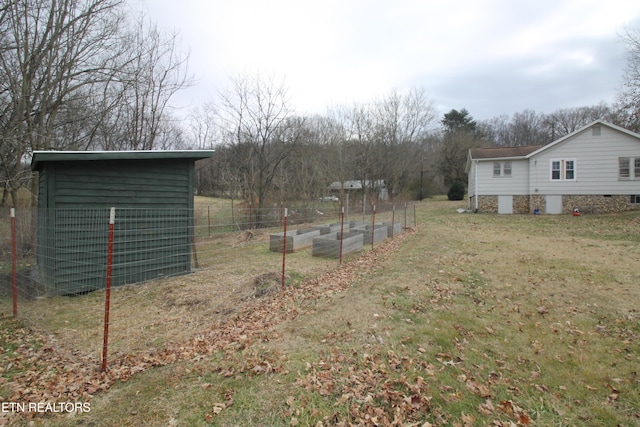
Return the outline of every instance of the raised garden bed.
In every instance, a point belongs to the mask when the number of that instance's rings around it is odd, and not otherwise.
[[[391,238],[396,236],[400,234],[402,231],[401,223],[382,222],[387,228],[387,237]]]
[[[312,255],[315,256],[321,257],[340,258],[340,243],[341,232],[334,232],[329,234],[314,238],[313,243]],[[343,233],[342,244],[342,255],[344,255],[355,251],[362,250],[363,246],[363,236],[362,232],[352,231],[351,232]]]
[[[353,230],[357,232],[362,233],[363,237],[363,244],[375,244],[380,242],[387,238],[388,231],[386,226],[381,224],[375,224],[374,226],[370,225],[366,225]]]
[[[287,231],[286,242],[286,252],[289,253],[296,252],[311,247],[313,243],[313,238],[320,236],[322,232],[318,229],[300,229],[296,230]],[[284,232],[270,234],[270,250],[276,252],[282,253],[284,242]]]

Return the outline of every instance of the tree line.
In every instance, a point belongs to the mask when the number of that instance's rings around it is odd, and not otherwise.
[[[173,94],[190,84],[190,77],[185,73],[188,56],[180,53],[175,35],[165,34],[141,16],[132,16],[124,0],[4,0],[0,5],[0,163],[4,189],[2,203],[6,203],[9,196],[16,205],[17,190],[23,187],[30,187],[35,201],[36,185],[24,163],[35,150],[88,150],[151,149],[171,147],[180,131],[168,112],[168,102]]]
[[[333,107],[318,115],[298,115],[290,100],[286,81],[260,73],[232,76],[230,85],[206,104],[193,107],[187,118],[179,118],[168,108],[172,95],[194,83],[188,72],[188,54],[179,50],[179,36],[162,32],[143,16],[131,14],[125,0],[5,0],[0,6],[0,180],[4,185],[2,204],[17,204],[18,188],[29,188],[36,204],[37,187],[26,164],[35,150],[106,150],[215,149],[213,158],[198,163],[196,181],[199,194],[241,199],[262,207],[290,201],[314,202],[327,195],[332,182],[359,181],[373,204],[381,194],[379,186],[384,182],[385,196],[391,199],[421,199],[435,193],[443,193],[456,182],[466,183],[464,168],[469,147],[539,145],[553,141],[599,118],[638,132],[640,128],[640,32],[629,28],[620,35],[628,50],[628,63],[616,103],[565,109],[546,114],[527,110],[478,122],[464,107],[441,115],[423,87],[393,91],[369,102]]]

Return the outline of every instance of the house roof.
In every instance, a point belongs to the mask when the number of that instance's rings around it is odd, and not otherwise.
[[[215,150],[165,150],[161,151],[149,150],[140,150],[138,151],[34,151],[32,158],[31,165],[31,170],[38,170],[44,162],[76,161],[115,160],[184,159],[197,160],[211,157]]]
[[[470,155],[472,159],[495,159],[524,157],[533,152],[538,150],[544,146],[538,145],[536,146],[501,147],[479,148],[474,148],[470,149]]]

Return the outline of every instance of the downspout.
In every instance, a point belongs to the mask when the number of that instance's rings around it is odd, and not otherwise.
[[[478,208],[478,160],[475,160],[474,183],[475,188],[474,192],[475,196],[475,209],[477,212]]]

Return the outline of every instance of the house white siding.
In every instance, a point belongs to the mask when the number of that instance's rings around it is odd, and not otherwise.
[[[529,170],[527,160],[520,160],[499,159],[495,160],[488,160],[477,162],[477,177],[473,177],[474,181],[473,185],[475,186],[475,178],[478,182],[477,189],[477,195],[494,195],[498,196],[505,195],[527,195],[529,190],[528,186],[529,178]],[[494,176],[494,163],[496,162],[503,164],[508,161],[511,165],[511,176]],[[470,183],[472,178],[472,174],[470,174]],[[473,166],[471,171],[474,172]]]
[[[617,212],[640,209],[640,135],[603,121],[598,120],[545,146],[509,147],[491,147],[470,149],[467,164],[469,172],[469,187],[470,201],[478,211],[507,213],[511,204],[515,213],[537,212],[556,213],[571,213],[576,209],[587,212]]]
[[[608,126],[599,126],[600,130],[599,135],[595,134],[590,127],[565,140],[560,142],[556,145],[532,154],[529,160],[529,194],[552,195],[625,195],[640,194],[640,179],[619,179],[619,157],[640,157],[640,141],[632,136]],[[554,160],[559,161],[565,160],[574,161],[575,175],[574,180],[552,180],[551,173],[551,165]]]
[[[476,175],[477,161],[472,161],[468,174],[468,184],[467,193],[469,197],[470,198],[476,195]]]

